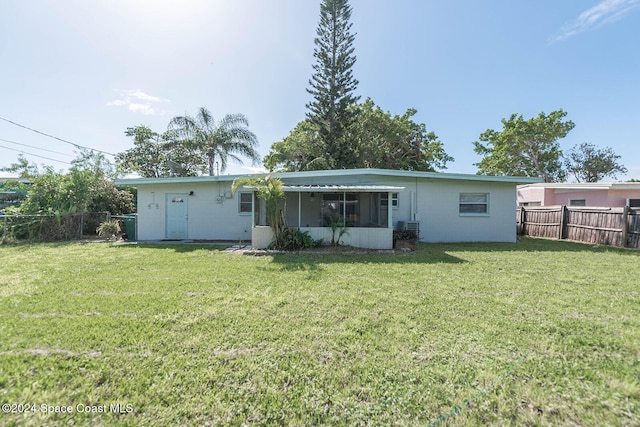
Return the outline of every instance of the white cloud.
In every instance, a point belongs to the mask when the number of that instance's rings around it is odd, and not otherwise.
[[[241,166],[240,166],[240,169],[247,170],[251,172],[252,173],[258,174],[261,173],[268,173],[268,171],[266,168],[262,167]]]
[[[130,111],[147,115],[162,115],[166,113],[161,107],[162,105],[170,102],[169,100],[150,95],[136,89],[137,90],[117,90],[120,94],[120,98],[108,102],[105,106],[125,107]]]
[[[640,5],[640,0],[604,0],[595,6],[581,13],[578,18],[562,27],[561,34],[555,37],[550,41],[554,42],[561,41],[576,35],[604,25],[610,24],[620,19],[627,14]]]

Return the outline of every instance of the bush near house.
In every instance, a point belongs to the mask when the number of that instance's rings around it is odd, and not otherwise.
[[[95,235],[96,229],[105,218],[105,213],[120,214],[135,212],[134,194],[130,191],[116,188],[115,184],[102,174],[92,170],[71,168],[68,174],[57,173],[50,168],[30,178],[30,183],[25,189],[26,196],[19,206],[5,208],[4,213],[7,217],[0,230],[0,241],[54,241],[75,239],[85,235]]]

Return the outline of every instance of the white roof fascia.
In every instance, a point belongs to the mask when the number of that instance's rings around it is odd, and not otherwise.
[[[232,181],[238,178],[245,177],[249,175],[224,175],[220,176],[205,176],[183,177],[144,178],[124,178],[115,180],[115,185],[138,185],[161,184],[190,183],[215,182],[225,182]],[[264,174],[256,174],[250,176],[261,176]]]
[[[331,170],[275,173],[272,175],[285,179],[322,177],[339,176],[343,177],[348,176],[360,176],[367,175],[418,178],[446,179],[451,180],[485,181],[494,182],[519,183],[525,184],[542,182],[542,178],[536,177],[493,176],[487,175],[464,174],[433,172],[395,170],[368,168],[362,169],[351,169]]]
[[[367,169],[350,169],[292,172],[281,172],[271,174],[275,177],[288,180],[294,180],[298,178],[335,177],[343,177],[382,176],[408,178],[420,178],[488,182],[522,184],[530,184],[542,182],[542,178],[534,177],[494,176],[484,175],[464,174],[395,170],[365,168]],[[265,173],[255,174],[212,176],[180,177],[152,178],[130,178],[118,179],[114,182],[118,185],[137,185],[160,184],[234,181],[236,178],[247,177],[263,177],[269,175]]]

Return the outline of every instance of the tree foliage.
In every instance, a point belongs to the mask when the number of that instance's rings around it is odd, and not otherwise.
[[[118,172],[115,165],[105,157],[105,155],[96,151],[84,148],[80,148],[78,152],[76,152],[76,158],[71,163],[74,168],[80,170],[87,170],[99,174],[108,179],[114,179],[118,177]]]
[[[446,169],[446,164],[455,160],[445,152],[443,145],[434,132],[428,131],[425,124],[415,122],[412,118],[418,111],[411,107],[402,115],[393,115],[389,112],[384,111],[369,98],[365,102],[352,107],[356,119],[349,129],[348,135],[350,140],[354,143],[356,154],[354,161],[354,167],[426,171],[433,171]]]
[[[212,177],[216,172],[216,163],[219,162],[219,172],[226,170],[229,157],[242,165],[241,155],[251,159],[254,164],[259,161],[260,157],[256,150],[257,138],[248,128],[248,120],[243,114],[227,114],[217,123],[211,114],[205,107],[201,107],[195,117],[187,115],[174,117],[169,124],[169,129],[174,132],[177,137],[172,146],[174,150],[183,149],[186,155],[196,154],[199,158],[200,171],[207,171]]]
[[[565,177],[561,159],[562,153],[558,140],[565,137],[575,126],[571,120],[563,121],[567,114],[561,109],[547,115],[543,112],[531,119],[525,120],[522,115],[514,114],[508,119],[502,119],[503,131],[497,131],[490,129],[480,135],[480,141],[474,142],[474,151],[484,157],[480,162],[475,164],[478,168],[478,174],[523,176],[538,176],[543,177],[545,182],[563,181]]]
[[[604,177],[610,177],[615,179],[617,173],[626,173],[628,169],[617,161],[622,157],[615,154],[612,148],[608,147],[600,149],[593,144],[587,143],[583,143],[573,147],[565,157],[565,166],[568,173],[572,175],[579,182],[583,182],[592,183],[601,181]]]
[[[264,158],[264,164],[267,169],[271,171],[279,170],[284,171],[295,171],[324,170],[331,169],[331,165],[328,161],[325,155],[326,151],[326,143],[321,139],[318,125],[307,119],[298,123],[288,136],[281,141],[272,144],[270,151]]]
[[[316,126],[319,138],[323,142],[325,162],[332,168],[345,168],[352,167],[351,162],[354,154],[350,142],[345,136],[346,131],[354,121],[354,115],[350,107],[360,99],[354,95],[358,82],[353,76],[352,68],[356,61],[353,45],[355,35],[351,33],[351,8],[347,0],[323,0],[320,9],[320,20],[316,32],[314,55],[316,62],[313,67],[314,72],[309,82],[308,93],[314,97],[308,105],[307,120]]]
[[[109,175],[115,173],[114,166],[101,154],[88,150],[82,150],[72,162],[72,166],[67,173],[57,172],[50,166],[45,167],[29,177],[30,183],[26,188],[27,196],[18,209],[17,213],[28,214],[50,213],[61,214],[93,212],[109,212],[115,214],[135,212],[134,195],[129,191],[116,188]]]
[[[157,133],[144,125],[130,127],[125,131],[126,135],[134,138],[134,147],[116,155],[116,160],[121,170],[127,173],[136,173],[145,178],[151,178],[168,177],[173,175],[182,176],[196,176],[200,168],[200,157],[186,146],[177,143],[175,134],[168,131],[162,134]],[[172,165],[180,165],[172,170]]]
[[[19,154],[17,162],[9,165],[10,166],[0,168],[0,171],[7,172],[17,173],[20,178],[28,178],[38,175],[39,171],[37,164],[28,161],[28,160],[23,154]]]
[[[418,111],[410,108],[402,115],[394,115],[384,111],[368,98],[364,103],[351,106],[350,110],[355,120],[344,132],[345,137],[350,141],[352,154],[347,165],[351,168],[374,168],[431,171],[445,169],[447,163],[454,160],[444,151],[444,147],[434,132],[427,131],[425,124],[414,122],[412,118]],[[322,139],[319,126],[308,119],[299,123],[289,136],[273,144],[269,153],[265,158],[264,164],[269,170],[296,171],[331,169],[333,165],[326,157],[327,145]]]
[[[257,138],[248,128],[248,121],[243,114],[228,114],[217,123],[206,107],[201,107],[195,117],[187,115],[174,117],[168,124],[168,130],[161,134],[144,125],[127,128],[125,134],[134,139],[134,147],[115,156],[122,172],[136,173],[145,178],[153,178],[175,176],[196,176],[203,173],[214,175],[217,171],[222,172],[227,168],[229,157],[242,165],[242,156],[248,157],[254,164],[260,157],[256,150]]]
[[[60,214],[108,211],[115,214],[134,212],[135,208],[133,201],[133,196],[130,192],[123,190],[118,190],[113,183],[102,175],[86,169],[71,168],[68,174],[56,172],[48,167],[44,172],[34,177],[32,183],[29,188],[27,197],[20,207],[20,213],[28,214],[49,213],[56,213]]]

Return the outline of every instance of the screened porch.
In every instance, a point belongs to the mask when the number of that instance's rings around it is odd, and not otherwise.
[[[284,185],[285,201],[282,205],[281,212],[287,226],[298,228],[303,231],[308,231],[314,239],[321,239],[328,244],[332,237],[332,225],[339,228],[346,227],[347,231],[340,240],[341,244],[357,247],[375,249],[391,249],[393,245],[393,196],[405,187],[367,185]],[[259,248],[266,247],[272,240],[271,230],[266,222],[266,215],[259,199],[254,196],[253,200],[254,206],[253,213],[252,246]]]

